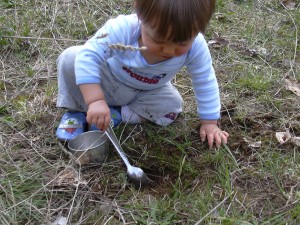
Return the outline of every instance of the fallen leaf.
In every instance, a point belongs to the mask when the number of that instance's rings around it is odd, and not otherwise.
[[[300,147],[300,137],[292,137],[291,140],[292,143],[299,147]]]
[[[286,8],[290,10],[291,10],[295,9],[296,5],[296,4],[295,0],[285,0],[281,1],[281,4]]]
[[[88,182],[79,180],[79,176],[77,171],[73,168],[70,167],[66,168],[61,172],[60,171],[59,175],[53,178],[51,184],[54,186],[60,186],[58,187],[65,186],[75,186],[75,187],[79,184],[88,184],[86,183]]]
[[[208,41],[208,44],[213,46],[215,48],[220,48],[221,46],[225,46],[229,44],[229,41],[224,38],[221,37],[218,33],[214,32],[213,36],[213,40]]]
[[[256,148],[260,148],[262,143],[261,141],[256,141],[248,139],[244,137],[243,139],[247,144],[248,142],[248,147]]]
[[[259,142],[254,142],[248,145],[250,147],[256,148],[260,148],[262,143],[261,141],[257,141]]]
[[[52,223],[49,225],[67,225],[67,218],[66,217],[62,217],[62,216],[58,218]]]
[[[245,52],[252,57],[257,57],[259,55],[256,50],[257,49],[246,49]]]
[[[285,81],[286,86],[287,90],[290,90],[291,91],[298,96],[300,96],[300,90],[299,86],[300,86],[297,81],[297,80],[286,78]]]
[[[219,21],[225,21],[227,18],[225,14],[220,13],[216,13],[215,16],[215,18]]]
[[[291,136],[289,132],[276,132],[276,133],[275,135],[280,144],[284,144],[286,142],[291,139]]]
[[[258,47],[257,50],[258,54],[265,56],[267,56],[268,52],[266,48],[260,47]]]
[[[274,63],[273,66],[276,67],[290,69],[288,68],[294,67],[294,63],[290,60],[286,59],[282,60],[279,60]]]

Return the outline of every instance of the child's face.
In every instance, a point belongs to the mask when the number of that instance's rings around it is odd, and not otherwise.
[[[141,36],[143,45],[146,46],[148,51],[159,60],[166,60],[171,58],[174,57],[182,55],[188,52],[189,51],[196,36],[195,34],[192,39],[182,42],[178,43],[174,43],[170,41],[163,39],[159,39],[157,36],[155,29],[151,28],[151,27],[144,24],[142,24],[141,27]]]

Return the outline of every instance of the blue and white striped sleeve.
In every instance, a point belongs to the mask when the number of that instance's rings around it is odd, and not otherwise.
[[[104,26],[96,32],[96,34],[84,44],[82,50],[77,54],[75,62],[75,68],[76,82],[77,84],[94,83],[101,83],[101,65],[106,64],[107,59],[111,56],[111,50],[109,47],[110,44],[125,43],[130,39],[130,35],[131,25],[130,21],[133,17],[121,15],[116,18],[108,20]],[[104,35],[106,37],[101,37]]]
[[[219,87],[215,73],[212,63],[212,60],[208,46],[202,34],[199,34],[196,38],[193,44],[192,48],[189,53],[187,65],[187,69],[192,79],[192,83],[194,91],[198,106],[197,111],[200,119],[207,120],[216,120],[220,118],[220,108],[221,110],[220,98]]]

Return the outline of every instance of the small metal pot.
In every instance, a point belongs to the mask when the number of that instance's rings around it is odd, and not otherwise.
[[[92,164],[99,164],[103,163],[106,159],[108,155],[109,151],[109,147],[106,134],[104,132],[97,130],[93,131],[89,131],[81,134],[69,141],[68,146],[70,152],[75,156],[76,160],[75,162],[81,165]]]

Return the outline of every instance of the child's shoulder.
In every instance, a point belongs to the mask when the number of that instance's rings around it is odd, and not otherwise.
[[[138,18],[136,14],[131,14],[127,15],[121,14],[114,18],[108,20],[107,23],[112,24],[124,25],[131,26],[136,26],[140,23],[139,22]]]
[[[104,27],[108,32],[109,33],[113,32],[113,33],[132,34],[138,33],[138,32],[140,28],[140,22],[136,14],[124,15],[123,14],[108,20]]]
[[[98,30],[94,36],[96,38],[104,34],[109,34],[104,37],[106,38],[101,38],[100,42],[113,43],[121,43],[127,45],[132,44],[132,41],[136,41],[138,38],[140,31],[140,22],[136,14],[132,14],[126,15],[122,14],[110,19],[106,21],[106,23]]]
[[[210,54],[209,51],[208,45],[204,35],[201,33],[199,33],[196,37],[189,52],[188,53],[188,58],[190,59],[194,59],[196,57],[204,57]]]
[[[205,37],[204,34],[200,33],[199,32],[195,39],[193,43],[192,47],[197,49],[199,48],[203,48],[204,46],[204,49],[207,45],[207,42]]]
[[[205,36],[201,33],[199,32],[195,39],[195,41],[201,43],[205,41]]]

